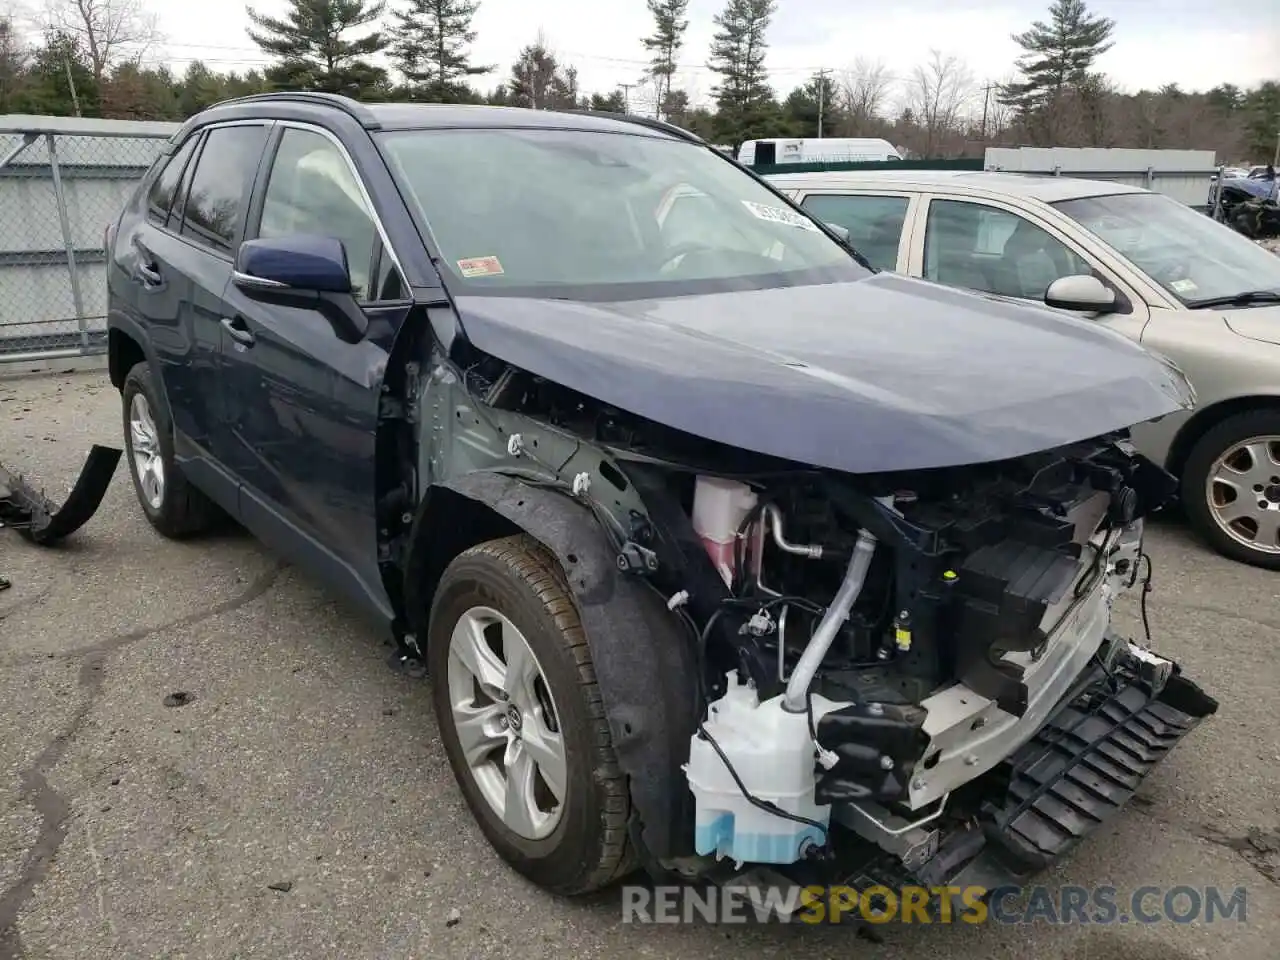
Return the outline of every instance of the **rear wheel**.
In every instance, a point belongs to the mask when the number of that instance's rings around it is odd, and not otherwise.
[[[123,422],[127,460],[140,506],[151,525],[166,537],[180,539],[196,535],[210,528],[218,517],[218,509],[204,494],[190,485],[174,460],[171,427],[162,415],[149,365],[145,361],[134,365],[127,374],[122,389]]]
[[[493,848],[519,872],[547,890],[568,895],[591,893],[634,869],[627,832],[630,804],[626,780],[618,767],[585,636],[573,601],[557,562],[538,543],[523,535],[487,542],[462,553],[446,570],[434,598],[428,633],[428,653],[435,710],[445,751],[470,809]]]
[[[1234,560],[1269,569],[1280,569],[1280,411],[1262,409],[1236,414],[1214,427],[1196,442],[1188,457],[1181,481],[1181,498],[1189,520],[1199,535],[1218,552]]]

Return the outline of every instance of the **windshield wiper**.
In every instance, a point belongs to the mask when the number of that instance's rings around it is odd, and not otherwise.
[[[1256,290],[1243,292],[1235,295],[1211,298],[1189,302],[1187,306],[1191,309],[1196,309],[1235,306],[1248,306],[1258,304],[1267,304],[1280,303],[1280,291],[1266,290]]]

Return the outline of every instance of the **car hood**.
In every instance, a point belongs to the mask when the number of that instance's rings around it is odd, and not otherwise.
[[[1232,331],[1239,335],[1256,341],[1280,345],[1280,305],[1261,307],[1250,307],[1225,311],[1225,322]]]
[[[935,468],[1008,459],[1119,429],[1191,406],[1194,394],[1178,371],[1112,330],[1051,311],[1009,303],[887,273],[852,282],[618,302],[591,302],[463,295],[456,302],[465,336],[485,353],[621,409],[709,440],[805,464],[857,473]]]

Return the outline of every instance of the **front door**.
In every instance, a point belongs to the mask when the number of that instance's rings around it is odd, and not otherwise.
[[[1054,280],[1071,275],[1094,275],[1117,293],[1119,310],[1096,316],[1096,320],[1138,341],[1149,315],[1145,302],[1093,257],[1052,225],[998,201],[934,196],[927,200],[922,233],[913,238],[909,273],[937,283],[1023,300],[1043,306],[1046,289]]]
[[[324,316],[313,309],[261,303],[229,284],[223,298],[223,350],[228,372],[222,384],[228,416],[228,446],[223,454],[242,481],[240,513],[248,526],[359,602],[390,612],[377,565],[375,509],[376,432],[381,381],[394,335],[410,309],[407,288],[384,249],[367,196],[344,148],[319,129],[282,123],[271,148],[272,160],[260,179],[251,234],[262,239],[313,234],[342,240],[356,296],[370,321],[370,334],[357,344],[344,341]]]

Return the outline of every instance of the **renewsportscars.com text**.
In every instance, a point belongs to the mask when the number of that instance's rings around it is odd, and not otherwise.
[[[708,888],[627,886],[622,888],[622,920],[629,923],[709,923],[790,922],[817,924],[859,921],[872,923],[965,924],[1122,924],[1247,922],[1247,891],[1244,887],[1144,886],[1125,892],[1115,887],[1047,886],[985,888],[951,886],[890,888],[882,886],[782,887],[730,886]]]

